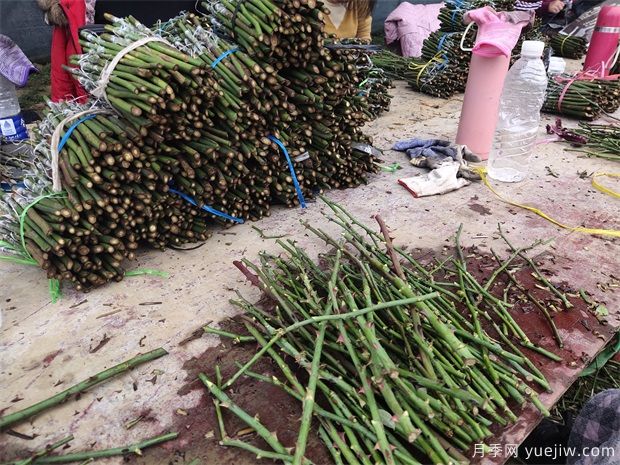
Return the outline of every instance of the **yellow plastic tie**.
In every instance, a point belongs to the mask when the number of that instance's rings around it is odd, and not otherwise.
[[[593,187],[599,191],[606,194],[616,198],[620,198],[620,193],[610,188],[608,188],[598,183],[596,180],[597,177],[607,177],[620,178],[620,173],[597,173],[592,176],[591,182]]]
[[[561,53],[560,53],[563,58],[564,55],[564,45],[567,39],[571,37],[571,35],[566,35],[566,37],[562,40],[560,48]]]
[[[423,65],[424,66],[413,63],[413,62],[409,64],[409,68],[415,71],[416,70],[421,67],[421,68],[417,75],[416,82],[416,84],[419,88],[419,81],[421,76],[426,69],[431,63],[436,62],[440,62],[444,61],[439,59],[443,57],[443,52],[439,52],[425,64]]]
[[[505,198],[496,191],[491,185],[488,179],[486,167],[474,167],[473,170],[480,175],[483,182],[500,200],[513,206],[521,208],[530,211],[543,218],[555,225],[561,228],[573,231],[594,235],[599,235],[616,237],[620,237],[620,230],[577,227],[568,226],[553,218],[536,208],[528,205],[520,204]]]

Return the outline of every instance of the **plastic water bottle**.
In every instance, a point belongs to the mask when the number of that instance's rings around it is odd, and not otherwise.
[[[550,77],[554,77],[563,74],[566,68],[566,62],[563,58],[559,57],[551,57],[548,65],[547,72]]]
[[[28,139],[28,133],[23,119],[20,112],[20,108],[15,87],[13,83],[0,74],[0,140],[12,142],[16,142]]]
[[[490,155],[488,165],[488,175],[494,179],[505,182],[515,182],[522,181],[527,175],[529,163],[532,151],[535,145],[540,122],[540,111],[544,102],[548,82],[545,67],[541,57],[544,50],[544,43],[540,41],[524,41],[522,46],[521,57],[508,72],[504,85],[500,102],[500,112],[495,134],[493,148]]]

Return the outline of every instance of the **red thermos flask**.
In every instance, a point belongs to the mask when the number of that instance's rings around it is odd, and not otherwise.
[[[617,55],[620,37],[620,6],[612,5],[606,5],[601,8],[599,13],[586,58],[584,66],[584,71],[594,72],[602,76],[607,76],[617,59]]]

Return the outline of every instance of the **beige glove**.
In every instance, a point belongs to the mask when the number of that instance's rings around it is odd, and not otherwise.
[[[398,182],[416,197],[421,197],[447,193],[459,189],[464,186],[469,185],[469,181],[461,177],[457,177],[461,165],[457,162],[452,161],[443,163],[426,175],[420,175],[398,180]]]

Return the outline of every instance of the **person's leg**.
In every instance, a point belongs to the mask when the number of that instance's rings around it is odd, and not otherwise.
[[[567,461],[567,465],[620,465],[620,389],[613,389],[604,391],[591,398],[584,406],[575,421],[570,436],[568,445],[570,452]]]

